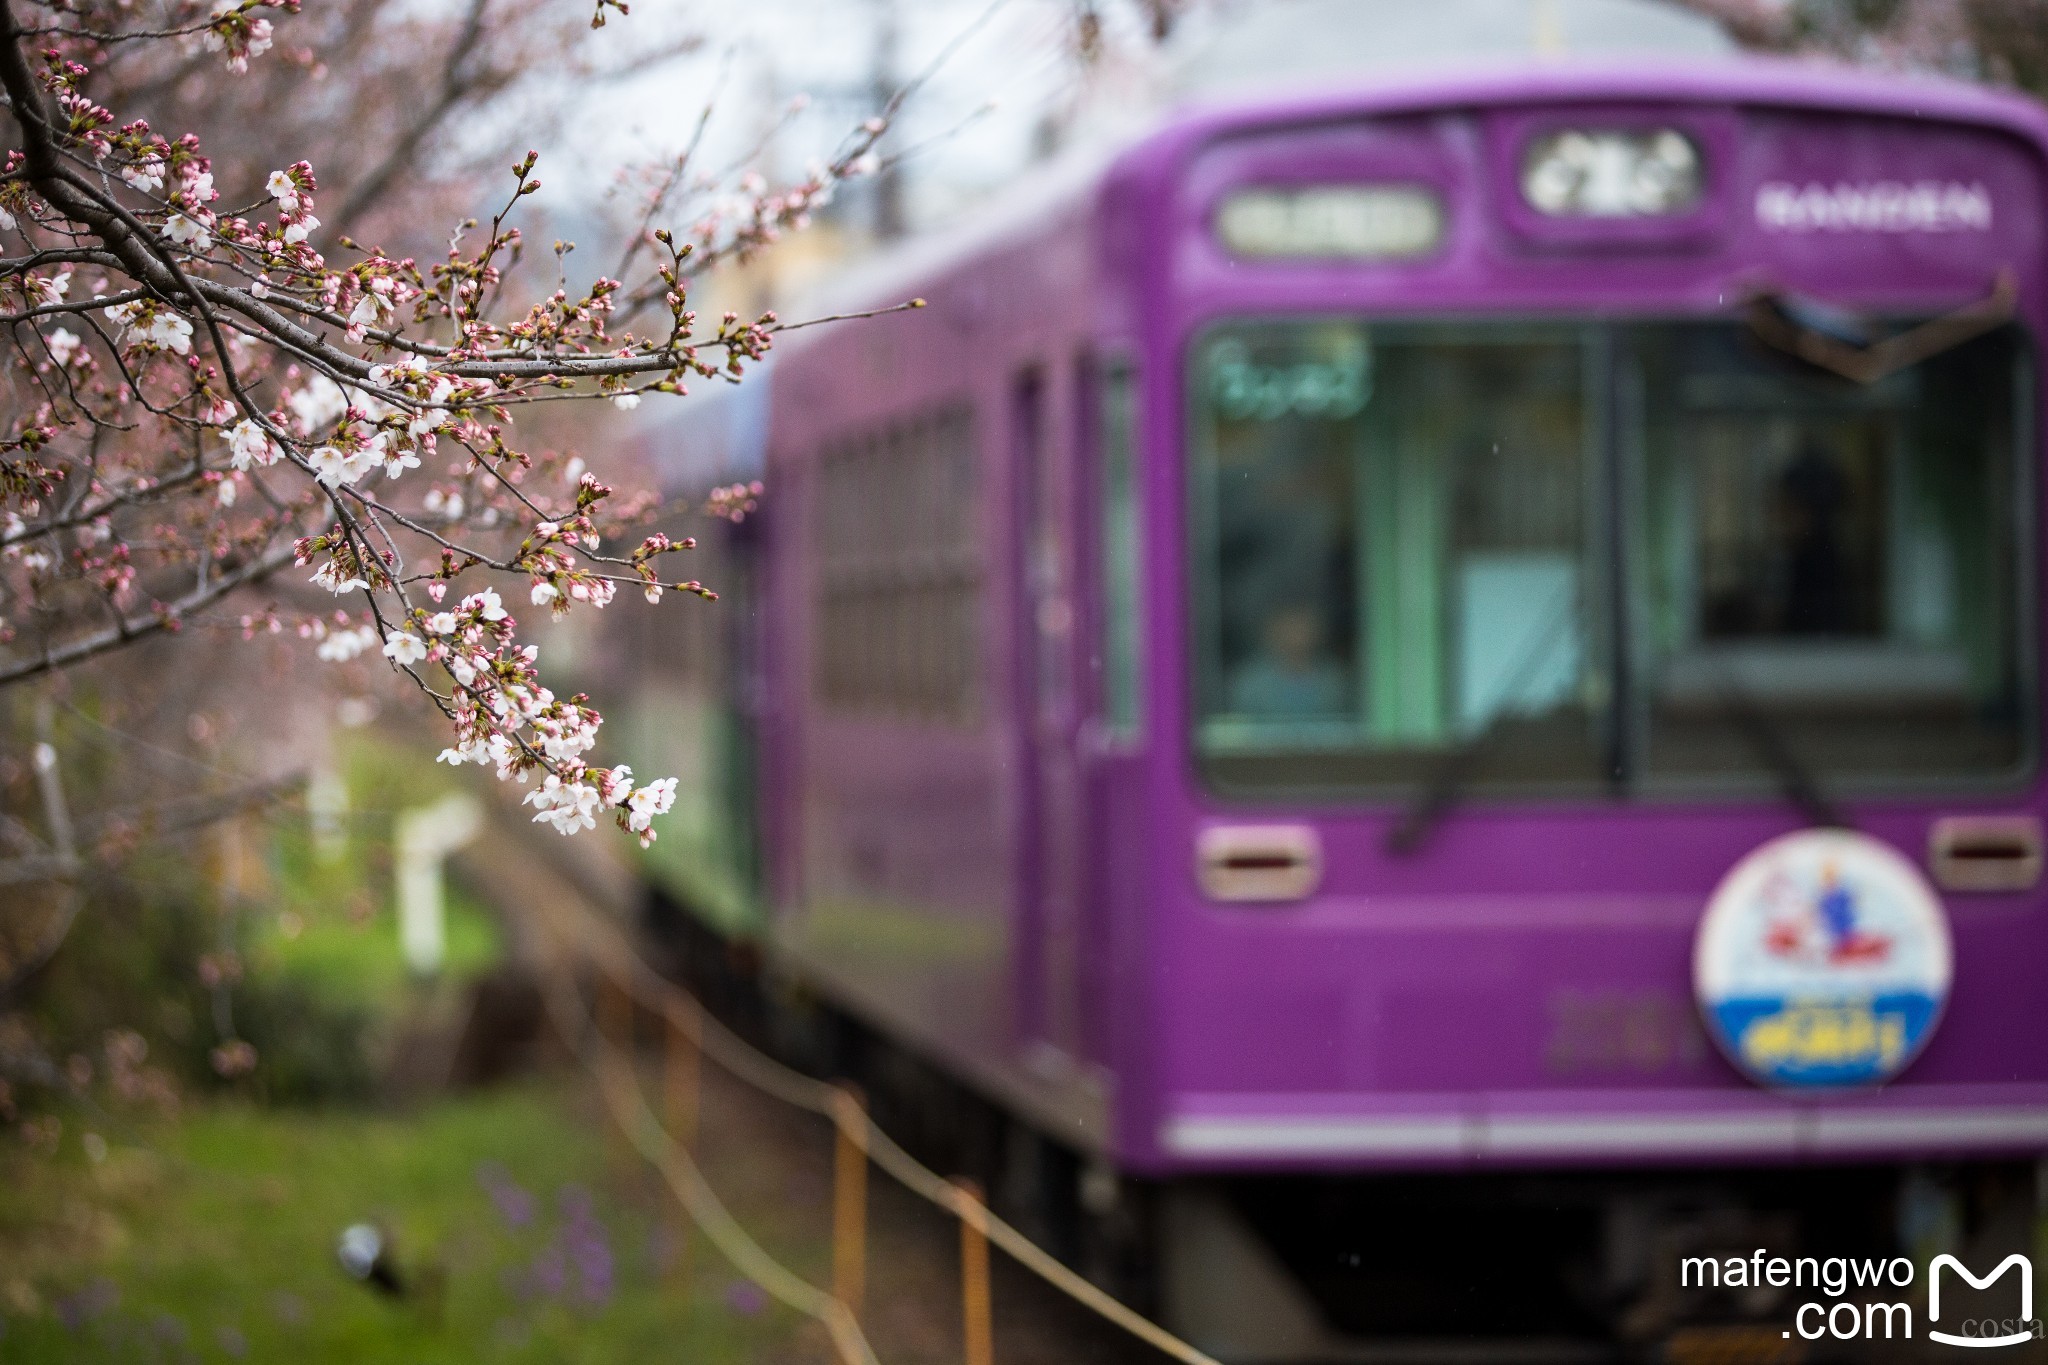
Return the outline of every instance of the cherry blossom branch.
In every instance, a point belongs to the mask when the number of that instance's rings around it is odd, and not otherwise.
[[[314,214],[321,183],[307,159],[268,172],[260,196],[224,201],[198,135],[170,138],[115,114],[102,66],[117,29],[126,53],[194,39],[238,73],[272,44],[268,13],[295,13],[296,0],[224,0],[189,30],[151,20],[148,0],[0,0],[0,85],[21,137],[0,167],[0,312],[14,341],[0,408],[0,686],[49,673],[180,626],[228,595],[297,565],[337,606],[302,623],[319,659],[336,663],[372,651],[443,713],[455,736],[441,758],[529,782],[537,818],[568,834],[608,815],[646,841],[676,786],[592,761],[602,717],[586,698],[551,692],[497,584],[552,614],[607,606],[621,588],[717,597],[671,565],[696,542],[638,530],[661,504],[517,445],[513,412],[540,403],[605,400],[624,408],[700,381],[737,382],[785,330],[922,306],[920,301],[826,319],[699,319],[688,303],[692,280],[713,262],[745,256],[806,225],[842,182],[870,173],[902,95],[852,133],[833,160],[779,191],[752,177],[692,179],[704,122],[657,182],[615,274],[572,285],[561,250],[549,285],[525,282],[519,213],[540,188],[532,152],[512,166],[510,190],[487,221],[464,220],[437,261],[359,248],[341,231],[391,190],[450,112],[507,77],[489,30],[518,0],[469,0],[445,47],[431,95],[354,180],[330,226]],[[714,515],[745,516],[761,489],[721,490]],[[655,225],[670,212],[695,219],[680,233]],[[348,12],[358,26],[380,6],[367,0]],[[20,20],[29,11],[61,16],[39,27]]]
[[[126,618],[115,626],[42,651],[30,659],[0,665],[0,687],[59,669],[74,665],[164,631],[176,631],[185,616],[215,602],[246,585],[260,581],[294,562],[291,547],[287,546],[166,604],[153,604],[152,610]]]

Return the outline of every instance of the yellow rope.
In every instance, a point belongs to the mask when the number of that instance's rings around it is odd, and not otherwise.
[[[655,1166],[691,1218],[737,1270],[784,1304],[822,1323],[844,1365],[878,1365],[875,1355],[853,1316],[840,1302],[782,1266],[748,1234],[718,1198],[691,1157],[671,1141],[646,1101],[630,1064],[594,1027],[567,978],[559,970],[550,972],[546,996],[556,1027],[597,1081],[611,1115],[643,1157]]]
[[[579,935],[598,968],[642,1005],[668,1020],[729,1074],[764,1093],[826,1118],[864,1148],[879,1168],[914,1193],[956,1217],[972,1221],[1018,1263],[1098,1315],[1184,1365],[1220,1365],[1215,1359],[1107,1294],[992,1213],[985,1204],[920,1163],[883,1132],[858,1105],[846,1104],[842,1089],[808,1076],[764,1055],[708,1015],[698,1000],[646,964],[616,926],[595,916],[579,916],[580,924],[599,933]],[[735,1264],[769,1292],[825,1323],[839,1342],[839,1321],[861,1353],[861,1365],[875,1365],[856,1323],[838,1300],[783,1270],[731,1219],[686,1154],[677,1153],[639,1095],[637,1081],[629,1081],[641,1117],[658,1139],[628,1127],[636,1146],[659,1168],[691,1214]],[[753,1274],[699,1215],[698,1204],[716,1211],[728,1238],[803,1293],[806,1308]]]

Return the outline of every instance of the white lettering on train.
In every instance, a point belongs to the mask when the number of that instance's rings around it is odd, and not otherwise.
[[[1758,189],[1755,201],[1755,222],[1766,231],[1793,233],[1829,232],[1936,233],[1991,230],[1993,215],[1992,195],[1982,183],[1924,181],[1908,182],[1887,181],[1828,185],[1817,183],[1764,182]]]

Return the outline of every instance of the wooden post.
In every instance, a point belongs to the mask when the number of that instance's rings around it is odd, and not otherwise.
[[[600,969],[598,977],[597,1007],[599,1032],[607,1043],[616,1050],[629,1066],[633,1060],[634,1032],[634,1003],[627,988]]]
[[[961,1178],[955,1182],[960,1192],[959,1208],[961,1231],[961,1270],[963,1305],[964,1365],[993,1365],[993,1331],[985,1209],[978,1189],[973,1182]]]
[[[859,1093],[851,1087],[841,1087],[834,1099],[835,1143],[833,1203],[833,1294],[858,1319],[864,1294],[867,1197],[866,1117]]]
[[[700,1054],[697,1045],[673,1016],[667,1018],[664,1076],[664,1114],[671,1139],[687,1151],[693,1147],[698,1123],[701,1076]]]
[[[595,1023],[601,1046],[613,1054],[611,1060],[627,1068],[633,1068],[634,1003],[625,987],[599,967],[596,982]],[[614,1170],[629,1181],[638,1172],[639,1162],[629,1137],[618,1123],[609,1123],[610,1155]]]
[[[693,1151],[700,1115],[701,1055],[698,1046],[673,1011],[683,1007],[674,1005],[665,1016],[663,1087],[664,1117],[670,1141],[686,1153]],[[689,1302],[695,1240],[690,1222],[678,1208],[674,1210],[677,1251],[673,1277],[686,1309]]]

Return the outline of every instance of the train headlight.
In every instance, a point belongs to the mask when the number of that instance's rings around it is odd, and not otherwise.
[[[1693,140],[1675,129],[1643,130],[1561,130],[1536,138],[1530,145],[1523,161],[1521,187],[1526,201],[1539,212],[1552,217],[1622,218],[1668,216],[1685,212],[1699,201],[1702,185],[1701,158]]]
[[[1226,248],[1238,256],[1272,259],[1330,259],[1375,260],[1415,258],[1433,252],[1443,236],[1444,214],[1436,192],[1419,185],[1313,185],[1287,188],[1265,187],[1235,191],[1223,201],[1216,219],[1217,234]]]

